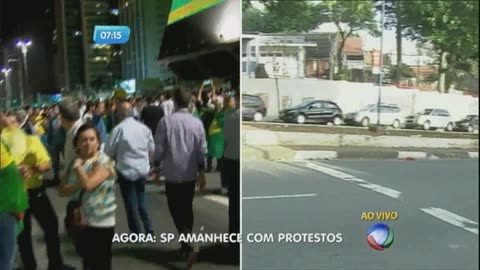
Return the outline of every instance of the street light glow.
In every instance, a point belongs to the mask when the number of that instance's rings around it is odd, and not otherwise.
[[[29,47],[33,44],[31,40],[20,40],[16,42],[16,46],[22,49],[23,50],[24,50]]]
[[[11,71],[11,68],[3,68],[2,67],[1,72],[5,74],[6,77]]]
[[[24,101],[24,92],[28,90],[29,86],[28,65],[28,56],[27,58],[28,52],[28,47],[32,46],[32,42],[29,38],[25,40],[18,40],[16,44],[16,46],[20,48],[22,52],[23,56],[23,66],[25,77],[25,89],[23,88],[20,89],[20,101],[22,105]]]

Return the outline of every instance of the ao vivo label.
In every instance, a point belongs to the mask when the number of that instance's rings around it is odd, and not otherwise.
[[[126,43],[129,39],[130,34],[130,30],[128,26],[112,26],[98,25],[94,27],[93,39],[96,44],[106,45],[113,44],[122,44]]]
[[[361,218],[363,220],[397,220],[399,216],[397,211],[391,211],[389,212],[363,212]]]

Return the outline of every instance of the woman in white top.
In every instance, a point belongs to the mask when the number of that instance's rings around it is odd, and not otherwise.
[[[93,118],[95,111],[95,103],[91,101],[89,101],[88,103],[87,101],[86,109],[82,117],[83,122],[88,123],[86,122],[91,122]]]
[[[111,270],[112,242],[114,234],[116,205],[115,200],[115,186],[116,176],[113,162],[104,153],[100,151],[100,136],[98,131],[94,125],[88,123],[81,126],[78,130],[74,140],[74,145],[79,156],[71,165],[67,179],[68,185],[63,191],[63,195],[68,195],[73,199],[78,199],[81,195],[82,205],[82,209],[86,224],[86,228],[82,230],[78,238],[76,245],[78,254],[83,258],[84,268],[94,270]]]

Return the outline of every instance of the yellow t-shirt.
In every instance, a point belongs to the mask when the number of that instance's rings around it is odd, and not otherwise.
[[[36,135],[41,136],[46,132],[44,127],[45,119],[40,115],[35,118],[35,122],[34,129],[35,129]]]
[[[51,161],[50,157],[48,152],[40,140],[38,136],[32,136],[26,135],[20,128],[9,128],[2,131],[1,138],[7,145],[12,158],[18,166],[22,164],[33,166],[37,166]],[[41,187],[43,184],[43,174],[35,173],[28,179],[24,179],[24,184],[26,189],[33,189]],[[2,164],[3,162],[3,156],[2,158]]]
[[[48,152],[40,140],[37,136],[27,136],[28,152],[23,161],[23,164],[33,166],[39,166],[43,164],[51,162],[51,160]],[[25,180],[25,185],[26,189],[33,189],[41,187],[43,184],[43,175],[39,173],[34,173],[30,178]]]
[[[11,127],[9,128],[5,128],[1,133],[1,140],[5,143],[8,148],[8,150],[17,165],[21,164],[25,157],[28,151],[28,142],[27,138],[28,136],[22,129],[15,127]]]
[[[13,158],[7,150],[3,143],[1,143],[0,146],[0,169],[3,169],[12,163],[14,160]]]

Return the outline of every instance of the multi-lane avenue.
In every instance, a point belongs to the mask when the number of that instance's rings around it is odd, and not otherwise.
[[[478,165],[476,160],[441,160],[419,161],[384,160],[341,160],[343,161],[280,162],[262,161],[243,163],[243,233],[287,232],[318,233],[343,233],[343,243],[325,243],[243,243],[243,269],[424,269],[478,269]],[[395,238],[393,245],[384,251],[378,251],[369,247],[366,240],[368,227],[377,222],[361,220],[362,212],[393,211],[398,213],[398,220],[386,222],[394,232]]]

